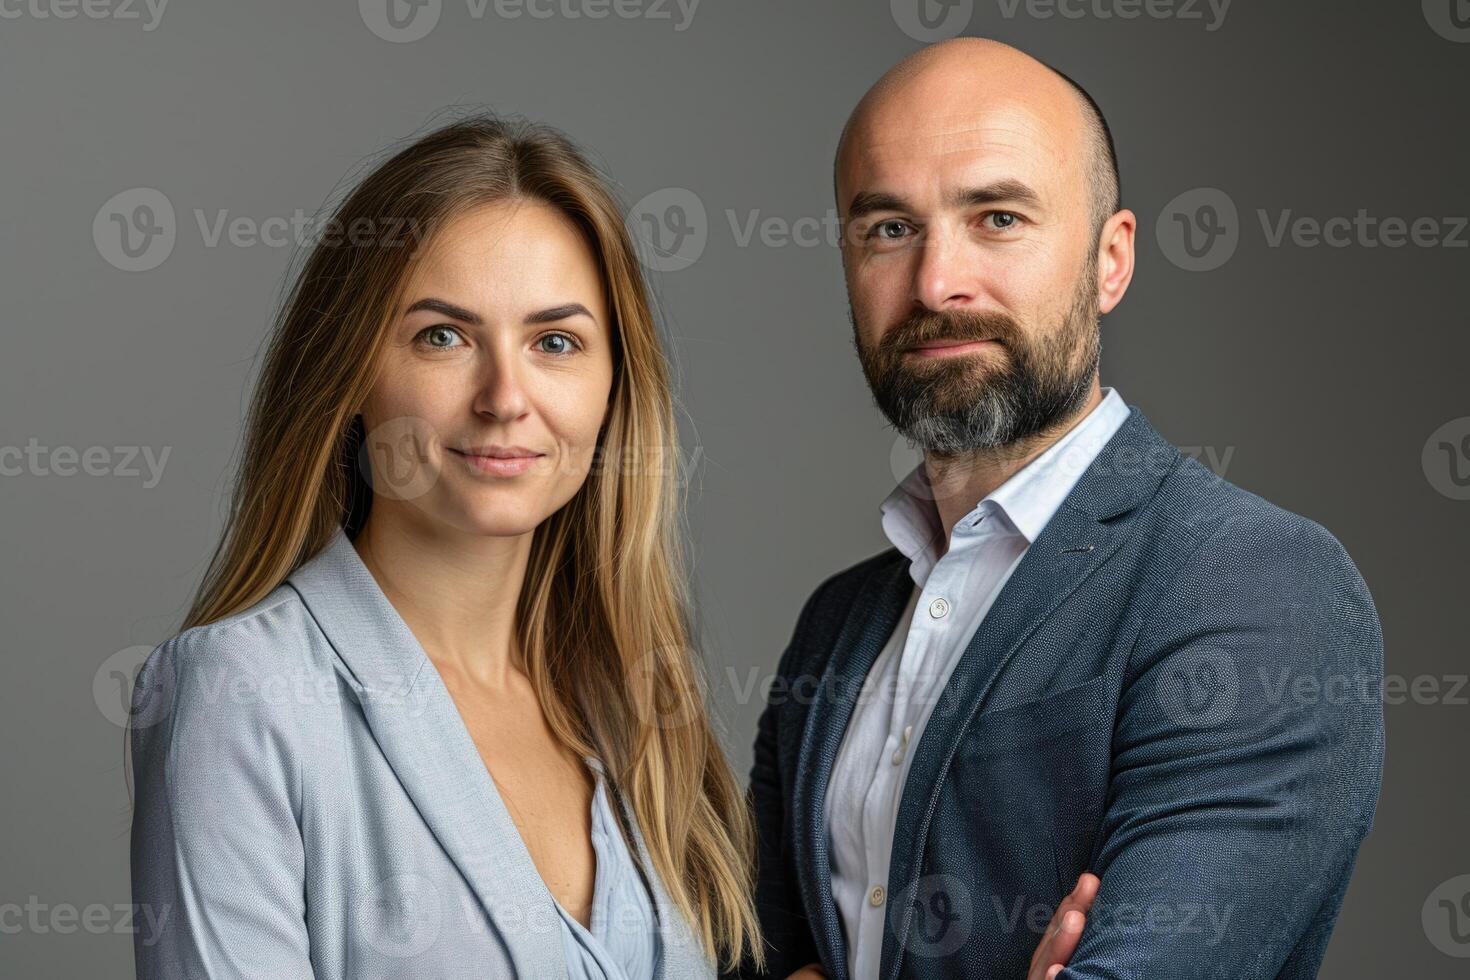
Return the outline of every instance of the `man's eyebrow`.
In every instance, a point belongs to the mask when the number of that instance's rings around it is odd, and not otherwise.
[[[1011,202],[1039,209],[1043,206],[1040,197],[1029,185],[1013,178],[1006,178],[983,186],[960,189],[949,194],[946,202],[953,207],[968,207],[987,204]],[[848,218],[852,219],[876,212],[885,211],[907,212],[913,209],[904,199],[892,193],[863,191],[855,194],[849,205]]]
[[[884,211],[906,211],[911,210],[906,202],[897,196],[889,193],[864,191],[856,194],[852,199],[849,205],[848,214],[849,219],[857,218],[873,212]]]
[[[483,319],[477,314],[464,308],[440,299],[430,297],[418,300],[407,308],[405,315],[422,310],[428,310],[476,326],[483,326]],[[570,302],[538,311],[527,316],[523,322],[531,325],[558,321],[579,315],[584,315],[596,321],[590,311],[582,303]]]
[[[1027,184],[1012,178],[1007,178],[979,187],[961,189],[949,195],[948,202],[954,206],[972,206],[996,203],[1012,202],[1038,209],[1042,207],[1040,196]]]

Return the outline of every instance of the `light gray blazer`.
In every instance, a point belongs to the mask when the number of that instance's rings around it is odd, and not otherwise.
[[[373,977],[494,978],[566,978],[560,922],[555,906],[437,670],[339,529],[329,546],[253,607],[226,619],[188,630],[154,649],[137,676],[133,697],[135,801],[131,841],[132,898],[139,907],[134,951],[139,979],[213,978],[366,980]],[[654,872],[641,834],[626,807],[659,919],[660,979],[715,977],[714,968]]]

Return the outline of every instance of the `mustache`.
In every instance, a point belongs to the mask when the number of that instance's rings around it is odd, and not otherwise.
[[[965,342],[991,340],[1010,346],[1019,329],[1014,320],[1004,313],[952,310],[943,311],[919,310],[897,323],[884,334],[878,345],[880,353],[895,356],[912,347],[937,341]]]

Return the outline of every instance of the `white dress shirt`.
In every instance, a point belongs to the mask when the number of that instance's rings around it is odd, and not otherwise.
[[[911,759],[929,717],[963,651],[1011,573],[1097,454],[1128,417],[1129,408],[1113,388],[1102,388],[1103,400],[1086,417],[955,523],[948,549],[940,556],[946,536],[921,462],[881,504],[882,526],[891,543],[908,558],[915,587],[904,612],[869,673],[841,745],[827,790],[825,810],[832,865],[832,889],[845,935],[850,973],[854,980],[877,980],[888,906],[887,887],[896,816]]]

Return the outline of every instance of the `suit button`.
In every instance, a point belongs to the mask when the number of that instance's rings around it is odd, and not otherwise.
[[[883,905],[885,894],[882,886],[874,886],[869,894],[869,904],[875,907]]]
[[[932,618],[940,619],[947,615],[950,610],[950,605],[946,599],[942,597],[937,597],[929,604],[929,612]]]

